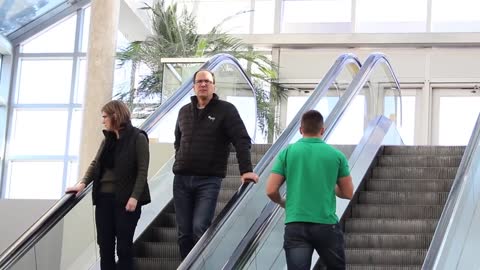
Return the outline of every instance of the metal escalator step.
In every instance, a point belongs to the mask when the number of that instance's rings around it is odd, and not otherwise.
[[[370,179],[366,184],[366,190],[369,191],[416,191],[420,192],[424,191],[437,192],[449,192],[453,183],[454,179]]]
[[[438,155],[430,156],[417,156],[405,155],[385,156],[379,156],[378,163],[379,166],[391,167],[395,166],[404,167],[458,167],[460,163],[462,157],[461,155],[453,156],[436,156]]]
[[[440,216],[444,206],[432,205],[370,205],[353,205],[352,214],[352,218],[394,218],[417,219],[431,219],[436,218],[437,220]]]
[[[252,144],[251,148],[251,152],[262,154],[262,155],[266,153],[269,148],[270,148],[272,144]]]
[[[135,246],[135,251],[136,257],[162,258],[172,258],[176,259],[180,258],[180,254],[177,242],[142,242]]]
[[[181,262],[181,261],[176,259],[154,258],[134,258],[134,269],[137,270],[160,270],[158,269],[167,270],[175,270]]]
[[[422,155],[463,155],[465,150],[465,146],[431,146],[425,145],[427,146],[385,146],[383,153],[385,155],[417,155],[415,156]]]
[[[232,177],[228,176],[224,178],[222,182],[222,189],[238,189],[241,185],[242,184],[240,178],[240,176],[234,176]]]
[[[355,249],[347,248],[345,251],[346,256],[346,260],[349,264],[374,265],[422,265],[426,255],[427,249]]]
[[[176,218],[175,213],[161,213],[159,217],[153,222],[155,226],[166,227],[176,227]]]
[[[364,191],[359,193],[359,204],[386,204],[409,205],[444,205],[446,201],[448,196],[448,192],[419,192],[409,191],[405,192],[375,191]]]
[[[345,233],[345,241],[346,245],[350,248],[364,249],[368,248],[379,249],[427,249],[429,246],[432,239],[433,234],[377,234],[369,233],[371,234],[359,233]]]
[[[153,241],[164,242],[176,242],[177,240],[177,229],[174,227],[154,227],[150,228],[151,232],[151,236],[149,240],[153,242]]]
[[[345,221],[345,232],[350,233],[377,233],[392,234],[396,233],[401,234],[413,234],[434,233],[438,220],[436,219],[384,219],[362,218],[350,218]]]
[[[260,160],[264,155],[264,153],[251,152],[251,162],[255,164],[259,162]],[[228,159],[228,163],[233,163],[231,164],[237,163],[238,165],[237,155],[236,157],[236,152],[230,152]]]
[[[372,178],[378,178],[383,179],[387,178],[396,179],[454,179],[458,168],[456,167],[375,167],[373,170]]]
[[[422,266],[423,265],[405,265],[401,266],[395,265],[383,265],[379,266],[367,265],[361,265],[347,264],[346,269],[349,270],[421,270]]]

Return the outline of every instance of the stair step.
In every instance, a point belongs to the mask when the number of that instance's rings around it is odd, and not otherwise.
[[[387,191],[364,191],[359,193],[359,204],[380,204],[415,205],[444,205],[446,201],[448,196],[448,192],[417,192],[409,191],[405,192]]]
[[[375,179],[379,178],[382,179],[388,178],[397,179],[454,179],[457,171],[458,167],[374,167],[372,178]]]
[[[421,270],[422,266],[423,265],[405,265],[401,266],[395,265],[383,265],[379,266],[367,265],[361,265],[347,264],[346,266],[346,270]]]
[[[389,249],[427,249],[429,246],[432,239],[433,234],[382,234],[347,233],[345,236],[345,242],[348,248],[358,248]]]
[[[414,156],[423,155],[463,155],[465,150],[465,146],[385,146],[383,153],[385,155],[416,155]]]
[[[404,167],[458,167],[460,163],[462,157],[461,155],[453,156],[420,156],[400,155],[390,156],[384,155],[379,157],[378,162],[379,166],[391,167],[395,166]]]
[[[226,176],[222,181],[222,189],[238,189],[242,184],[240,178],[240,176],[236,176],[230,177],[232,176]]]
[[[141,258],[137,257],[135,258],[134,259],[134,269],[139,270],[156,270],[160,269],[165,270],[175,270],[180,265],[181,261],[178,259],[155,258]]]
[[[142,242],[135,245],[135,257],[139,257],[162,258],[167,258],[180,259],[180,253],[177,242]]]
[[[224,202],[224,203],[228,202],[237,191],[237,189],[221,189],[219,194],[217,203],[220,202]]]
[[[421,191],[440,192],[449,192],[453,183],[454,179],[371,179],[366,182],[366,190],[369,191],[416,191],[423,192]]]
[[[432,205],[374,205],[371,204],[367,205],[353,205],[352,213],[352,217],[357,218],[393,218],[416,219],[438,219],[442,212],[444,206]]]
[[[149,240],[153,242],[155,241],[162,242],[175,242],[176,244],[177,238],[177,230],[176,228],[168,227],[154,227],[150,228],[151,232],[151,236]]]
[[[176,227],[176,218],[175,213],[162,213],[161,216],[154,221],[154,226],[165,227]]]
[[[255,164],[259,162],[264,155],[264,153],[258,152],[251,152],[251,162]],[[230,152],[230,153],[228,157],[228,163],[237,164],[238,164],[238,160],[236,154],[236,152]]]
[[[347,248],[345,251],[346,257],[346,261],[351,264],[374,265],[422,265],[426,255],[427,249],[353,249]]]
[[[345,221],[345,232],[350,233],[375,233],[392,234],[396,233],[401,234],[413,234],[434,233],[438,220],[436,219],[381,219],[359,218],[350,218]]]

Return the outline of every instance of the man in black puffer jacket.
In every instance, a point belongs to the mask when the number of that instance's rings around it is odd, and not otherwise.
[[[178,241],[182,259],[186,257],[195,244],[210,225],[215,213],[215,208],[222,181],[226,174],[228,157],[230,151],[229,144],[233,144],[236,150],[242,182],[248,179],[256,182],[259,178],[252,170],[250,154],[251,140],[243,122],[237,110],[233,104],[219,99],[215,93],[215,81],[214,74],[207,70],[199,70],[194,75],[194,89],[196,96],[191,97],[191,102],[180,109],[175,130],[175,162],[173,166],[173,171],[175,175],[173,191],[178,231]]]

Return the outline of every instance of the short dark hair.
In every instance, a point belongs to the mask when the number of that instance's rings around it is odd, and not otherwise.
[[[215,83],[215,76],[213,72],[209,70],[205,69],[200,69],[196,71],[193,76],[193,81],[195,82],[197,74],[200,72],[205,71],[211,74],[213,82],[214,85]]]
[[[111,117],[113,129],[117,130],[121,128],[123,126],[131,121],[131,116],[130,111],[127,105],[121,101],[119,100],[112,100],[104,105],[101,110],[103,112],[109,116],[110,117]]]
[[[323,119],[323,117],[320,112],[319,112],[315,110],[309,110],[302,115],[301,126],[304,134],[314,135],[319,133],[324,124]]]

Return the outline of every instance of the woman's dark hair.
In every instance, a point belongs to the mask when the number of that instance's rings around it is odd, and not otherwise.
[[[126,104],[121,101],[117,100],[112,100],[104,105],[101,110],[101,111],[105,113],[110,117],[112,125],[112,128],[116,130],[120,129],[120,128],[131,121],[131,114],[129,109]]]

